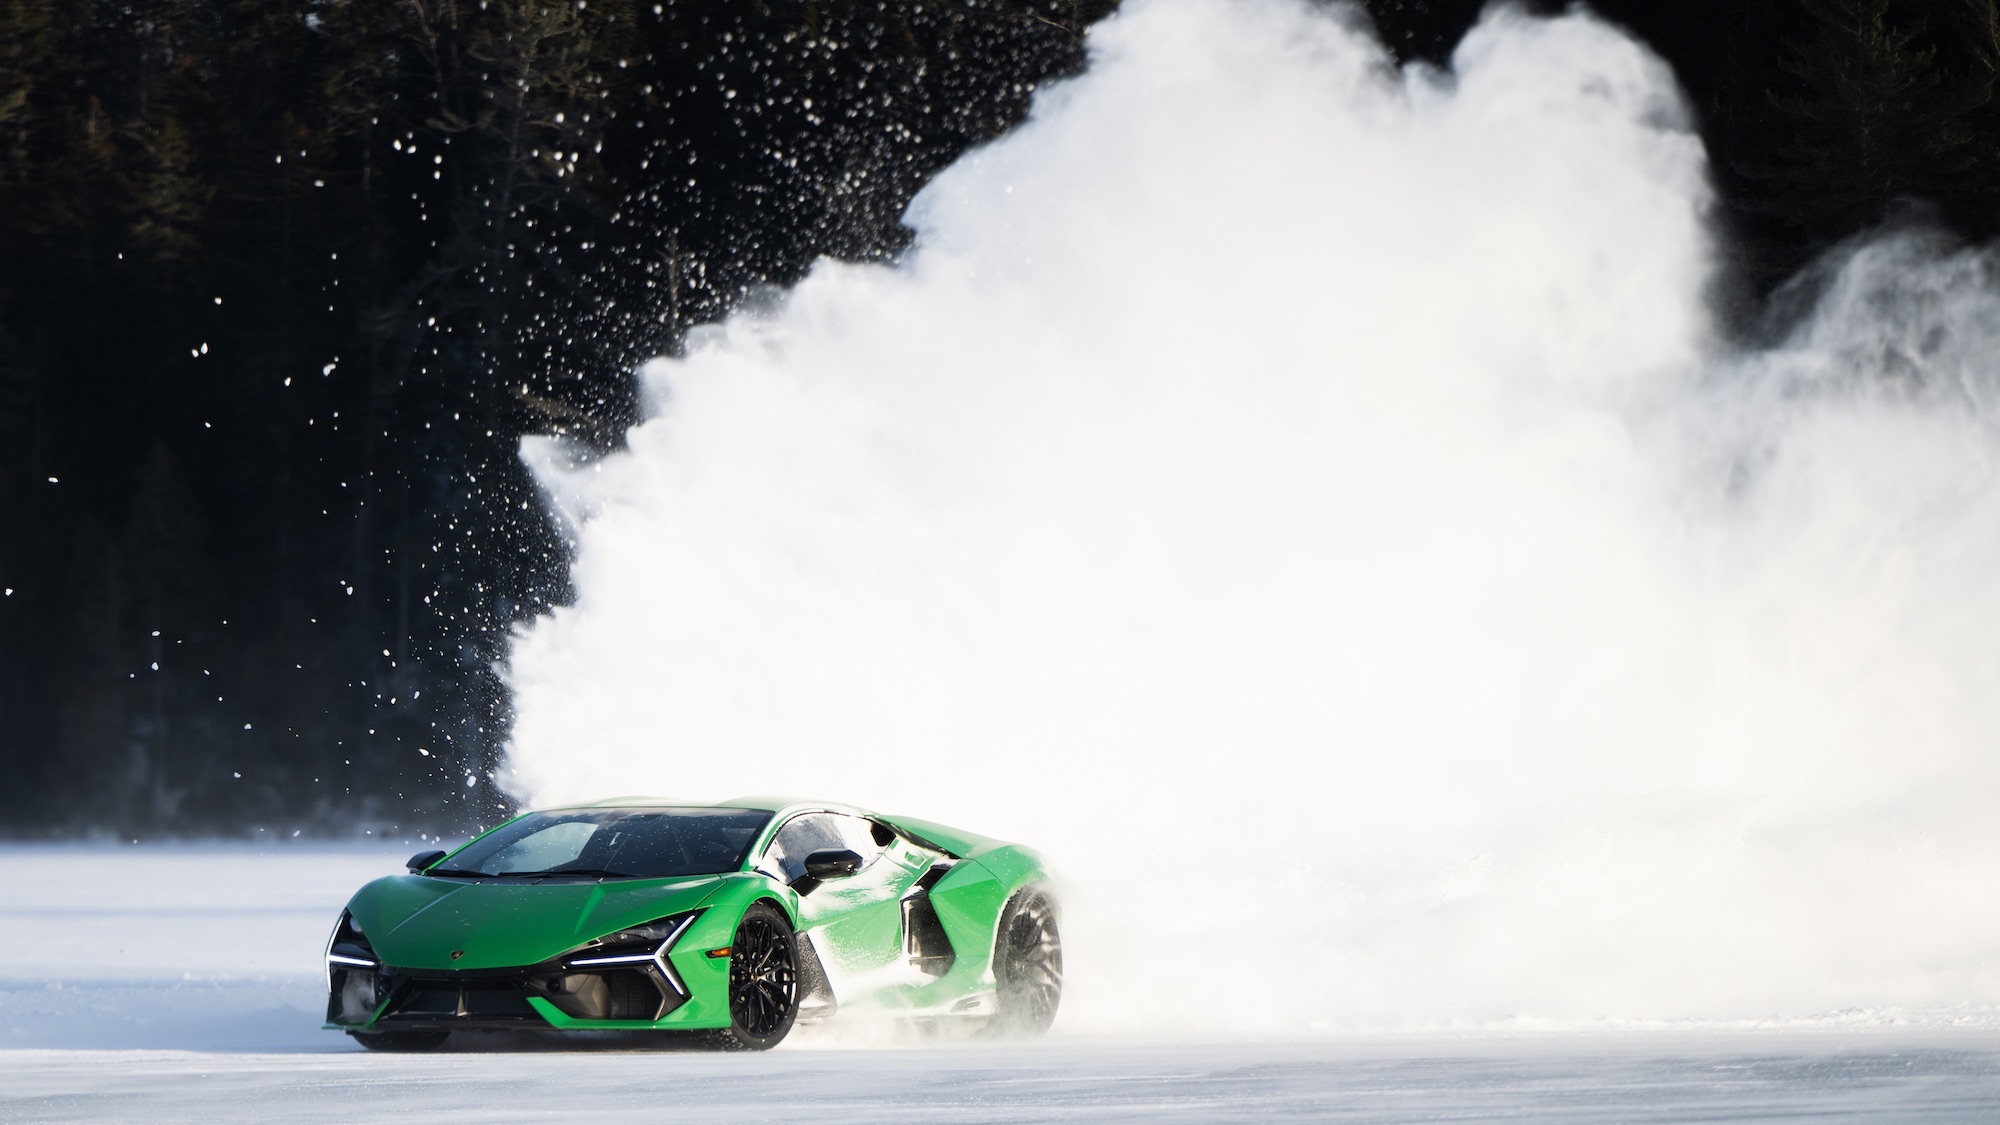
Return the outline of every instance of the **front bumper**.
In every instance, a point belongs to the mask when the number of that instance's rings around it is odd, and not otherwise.
[[[619,967],[590,972],[568,971],[556,965],[523,969],[458,972],[338,969],[328,1003],[327,1026],[340,1030],[528,1029],[558,1027],[645,1028],[660,1025],[692,998],[672,989],[650,968]]]
[[[695,920],[690,914],[653,946],[642,949],[584,948],[549,962],[525,967],[464,970],[414,969],[374,964],[365,957],[329,960],[329,992],[326,1028],[347,1031],[596,1029],[611,1030],[719,1026],[727,1023],[727,959],[702,952],[674,953],[673,947]]]

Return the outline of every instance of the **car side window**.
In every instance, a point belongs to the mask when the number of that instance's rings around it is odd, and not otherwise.
[[[815,851],[843,849],[853,851],[862,856],[864,868],[875,861],[885,849],[875,842],[870,822],[859,818],[835,813],[807,813],[793,818],[778,831],[759,866],[767,872],[778,876],[788,883],[803,875],[805,859]]]
[[[873,824],[865,819],[844,815],[834,815],[842,838],[842,846],[862,856],[864,869],[875,862],[885,850],[885,846],[876,842]]]

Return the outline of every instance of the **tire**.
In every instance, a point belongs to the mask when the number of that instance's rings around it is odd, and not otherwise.
[[[799,1012],[800,977],[796,935],[785,914],[771,905],[759,902],[748,909],[740,922],[731,945],[729,999],[731,1026],[710,1032],[709,1043],[723,1050],[767,1050],[782,1041],[794,1026]]]
[[[994,970],[997,988],[997,1010],[989,1028],[996,1034],[1014,1037],[1039,1036],[1048,1030],[1055,1018],[1062,994],[1063,969],[1058,906],[1052,894],[1040,887],[1029,887],[1017,893],[1003,909],[995,933]]]
[[[369,1051],[405,1053],[432,1050],[442,1045],[449,1036],[449,1031],[422,1031],[407,1030],[369,1032],[351,1031],[347,1034]]]

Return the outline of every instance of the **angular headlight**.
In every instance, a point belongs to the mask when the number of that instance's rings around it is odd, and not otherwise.
[[[329,994],[327,1019],[332,1023],[351,1024],[363,1023],[373,1014],[383,995],[379,959],[358,926],[349,914],[344,911],[329,939],[325,955]]]
[[[672,916],[610,934],[571,951],[561,959],[566,969],[600,969],[617,966],[643,967],[650,965],[657,970],[662,980],[684,999],[691,994],[669,962],[667,954],[702,911],[698,910]]]
[[[340,968],[379,969],[379,959],[351,915],[344,911],[328,940],[325,956],[330,990],[334,984],[333,972]]]

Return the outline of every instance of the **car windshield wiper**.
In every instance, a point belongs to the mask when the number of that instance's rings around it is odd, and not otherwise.
[[[568,875],[599,877],[632,878],[643,878],[648,877],[636,873],[598,869],[566,868],[559,868],[538,873],[551,876]]]

